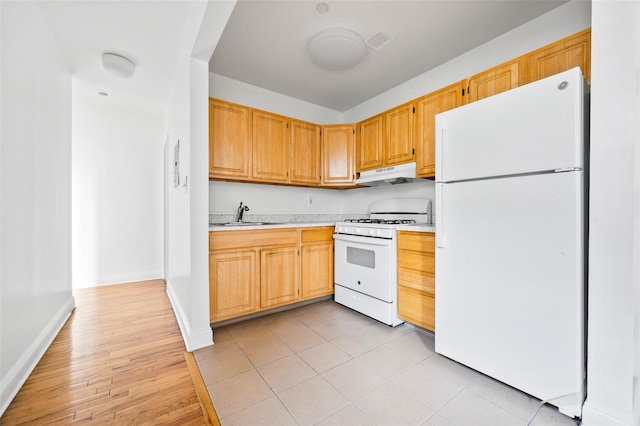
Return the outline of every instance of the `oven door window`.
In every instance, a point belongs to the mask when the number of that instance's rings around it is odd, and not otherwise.
[[[372,269],[375,269],[375,251],[371,250],[347,246],[346,251],[346,257],[347,263],[356,265]]]

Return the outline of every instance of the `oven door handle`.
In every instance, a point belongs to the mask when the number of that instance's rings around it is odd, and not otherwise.
[[[358,243],[370,245],[374,245],[387,246],[391,245],[392,241],[391,239],[380,238],[374,237],[365,237],[352,235],[338,234],[333,234],[333,238],[337,241],[353,242]]]

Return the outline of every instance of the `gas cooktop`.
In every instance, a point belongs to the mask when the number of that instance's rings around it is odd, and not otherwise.
[[[401,219],[346,219],[345,222],[352,223],[357,223],[378,224],[415,224],[417,220]]]

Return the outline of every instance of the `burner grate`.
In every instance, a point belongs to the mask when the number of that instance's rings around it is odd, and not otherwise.
[[[415,220],[407,219],[346,219],[345,223],[346,222],[353,223],[359,223],[380,224],[415,224],[416,222]]]

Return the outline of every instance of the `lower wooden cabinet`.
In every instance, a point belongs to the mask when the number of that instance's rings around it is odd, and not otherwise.
[[[326,228],[308,229],[301,229],[301,275],[302,299],[318,297],[334,293],[334,274],[333,227],[324,227]]]
[[[260,250],[260,307],[263,308],[273,307],[295,301],[300,298],[300,292],[298,282],[298,245],[274,248],[264,248]]]
[[[333,227],[312,227],[310,228],[289,228],[237,231],[211,232],[209,236],[210,256],[210,321],[213,323],[304,300],[333,294]]]
[[[428,330],[435,331],[435,233],[404,231],[398,231],[398,317]]]
[[[241,315],[255,311],[257,307],[257,296],[255,280],[256,262],[256,253],[252,250],[246,251],[237,251],[226,253],[210,253],[210,290],[209,294],[211,321],[215,321]]]

